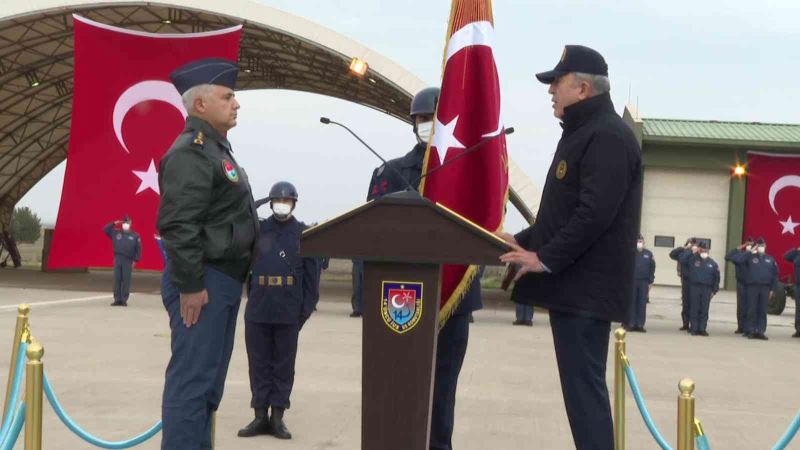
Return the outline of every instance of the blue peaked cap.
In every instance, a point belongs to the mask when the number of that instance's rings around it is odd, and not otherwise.
[[[190,89],[196,86],[206,84],[225,86],[234,89],[238,76],[239,71],[238,66],[235,62],[229,60],[218,58],[208,58],[188,63],[174,70],[170,75],[171,80],[181,96]]]

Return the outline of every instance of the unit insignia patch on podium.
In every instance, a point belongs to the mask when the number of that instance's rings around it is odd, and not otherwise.
[[[381,314],[384,321],[389,328],[399,334],[405,333],[413,328],[419,321],[422,316],[423,298],[423,283],[419,282],[408,282],[384,281],[382,284]]]

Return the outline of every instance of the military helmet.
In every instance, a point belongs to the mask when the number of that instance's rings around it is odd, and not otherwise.
[[[287,198],[292,199],[296,201],[298,200],[298,194],[296,189],[292,183],[285,181],[281,181],[274,184],[270,189],[268,198],[269,200]]]
[[[410,112],[410,116],[413,118],[418,115],[423,114],[427,114],[434,115],[440,94],[440,89],[436,87],[429,87],[422,90],[415,95],[411,103]]]

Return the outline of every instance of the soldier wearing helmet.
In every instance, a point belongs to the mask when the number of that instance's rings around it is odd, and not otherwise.
[[[245,335],[252,397],[251,406],[255,411],[255,419],[237,433],[241,437],[250,437],[262,434],[269,434],[280,439],[290,439],[291,435],[283,420],[284,411],[290,407],[290,396],[293,385],[299,332],[314,310],[319,297],[319,261],[313,258],[304,258],[299,255],[299,238],[306,225],[296,219],[293,214],[298,198],[297,190],[291,183],[283,181],[273,185],[267,198],[257,201],[258,206],[269,203],[272,211],[271,217],[259,220],[260,229],[257,245],[257,258],[251,270],[248,286],[248,299],[245,311]]]

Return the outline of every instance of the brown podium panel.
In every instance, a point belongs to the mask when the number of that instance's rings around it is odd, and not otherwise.
[[[362,450],[426,450],[429,443],[440,291],[441,264],[473,264],[500,265],[499,256],[509,250],[509,246],[491,233],[442,206],[423,198],[417,192],[403,192],[385,196],[303,232],[300,247],[301,255],[364,260],[363,302],[362,409]]]
[[[373,262],[366,262],[364,268],[363,298],[362,375],[362,450],[427,450],[429,441],[430,423],[437,330],[439,297],[440,265]],[[415,309],[422,308],[416,320],[408,307],[408,299],[404,305],[402,295],[419,288],[421,300]],[[407,320],[405,328],[398,327],[393,312],[401,315],[406,314],[399,322]],[[392,303],[405,306],[399,309],[393,307]]]

